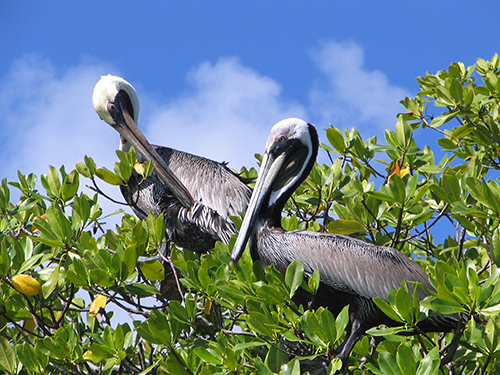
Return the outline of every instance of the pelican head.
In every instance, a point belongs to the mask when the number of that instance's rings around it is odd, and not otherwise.
[[[137,122],[139,113],[139,101],[135,90],[132,85],[122,78],[116,76],[109,75],[102,76],[94,88],[92,99],[93,105],[95,110],[101,119],[110,125],[120,133],[122,139],[121,148],[124,152],[129,150],[130,146],[134,146],[136,152],[147,160],[152,161],[155,166],[155,171],[157,175],[162,181],[180,201],[186,207],[190,207],[194,201],[189,192],[170,169],[163,159],[159,156],[153,147],[149,143],[137,126]]]
[[[110,107],[116,100],[117,94],[121,92],[127,107],[127,111],[132,117],[135,123],[138,124],[139,111],[140,107],[138,97],[134,88],[129,82],[120,77],[109,75],[104,76],[103,75],[94,88],[92,99],[93,105],[95,110],[101,119],[113,127],[116,123],[110,113]]]
[[[309,173],[316,159],[318,147],[318,135],[314,126],[296,118],[289,118],[281,121],[274,125],[268,138],[258,178],[237,239],[231,257],[231,263],[235,265],[241,256],[249,237],[253,234],[257,227],[262,226],[264,221],[267,221],[268,225],[281,227],[281,212],[286,202],[295,189],[303,182]]]

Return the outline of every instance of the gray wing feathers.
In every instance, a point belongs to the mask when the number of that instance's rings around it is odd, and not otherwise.
[[[367,298],[379,297],[386,300],[392,287],[399,289],[402,280],[419,282],[429,289],[434,289],[428,278],[427,274],[413,261],[400,252],[391,248],[372,245],[363,241],[345,236],[301,231],[288,233],[284,238],[286,242],[286,252],[291,260],[296,259],[302,261],[306,273],[311,274],[315,269],[319,269],[322,282],[336,289],[360,295]],[[428,294],[420,287],[417,292],[418,298],[422,299]]]
[[[161,157],[166,160],[169,166],[173,172],[179,179],[190,193],[195,201],[200,203],[216,211],[222,218],[227,220],[229,216],[234,216],[246,210],[251,194],[250,188],[240,181],[237,175],[232,172],[223,164],[201,157],[158,146],[157,150]]]

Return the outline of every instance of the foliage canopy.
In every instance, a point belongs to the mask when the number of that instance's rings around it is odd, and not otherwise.
[[[337,318],[323,308],[313,311],[296,306],[291,299],[298,287],[317,289],[319,274],[304,281],[302,264],[293,262],[284,277],[272,266],[265,269],[246,254],[235,270],[228,265],[234,237],[228,247],[220,242],[210,254],[200,256],[176,248],[166,241],[164,220],[151,215],[143,222],[125,213],[116,229],[101,230],[106,218],[98,204],[99,193],[91,197],[79,191],[81,177],[91,179],[98,190],[97,178],[114,185],[125,184],[134,169],[147,176],[152,166],[138,166],[133,151],[127,154],[121,153],[113,171],[97,167],[89,156],[70,172],[52,167],[40,179],[43,192],[37,190],[37,176],[19,174],[18,182],[2,180],[0,189],[0,370],[13,374],[32,374],[54,372],[73,374],[123,373],[194,374],[298,374],[305,370],[314,373],[334,373],[341,365],[328,355],[342,342],[348,317],[346,308]],[[414,258],[430,277],[438,292],[418,304],[405,287],[390,294],[388,303],[378,299],[379,308],[403,326],[395,328],[375,327],[354,347],[348,367],[355,374],[491,374],[500,372],[500,186],[498,181],[500,165],[500,60],[497,54],[489,61],[479,59],[473,67],[454,62],[448,69],[418,78],[421,90],[415,97],[402,100],[407,112],[399,114],[395,130],[385,130],[385,145],[374,138],[363,140],[355,128],[342,131],[332,126],[325,130],[329,144],[322,144],[332,163],[316,166],[285,207],[283,226],[286,230],[305,229],[355,235],[378,245],[391,246]],[[469,318],[464,326],[451,333],[408,336],[398,334],[410,329],[430,310],[445,314],[460,313]],[[459,340],[459,348],[448,366],[440,364],[453,340]],[[245,177],[257,176],[255,169],[242,169]],[[384,338],[375,346],[369,344],[372,337]],[[153,257],[166,249],[167,258]],[[423,145],[436,138],[438,146]]]

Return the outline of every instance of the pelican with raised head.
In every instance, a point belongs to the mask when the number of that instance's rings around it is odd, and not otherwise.
[[[427,289],[434,290],[425,272],[413,261],[395,249],[373,245],[360,240],[341,235],[301,231],[285,232],[281,226],[281,212],[287,200],[299,185],[306,179],[312,168],[318,152],[318,135],[314,126],[296,118],[279,121],[272,129],[267,142],[258,178],[250,202],[231,256],[231,262],[235,267],[242,254],[248,240],[252,258],[261,260],[264,266],[274,264],[283,275],[292,260],[302,261],[306,277],[312,275],[315,269],[320,270],[321,282],[317,293],[314,297],[300,287],[296,296],[297,301],[315,308],[321,306],[327,307],[335,316],[348,304],[350,321],[346,338],[334,354],[345,363],[353,347],[367,329],[381,324],[396,325],[376,305],[372,299],[377,296],[387,301],[391,288],[399,288],[403,280],[419,282]],[[419,323],[419,328],[425,331],[448,331],[457,325],[456,317],[435,315]],[[420,300],[429,294],[423,289],[418,287],[417,294]]]
[[[169,238],[178,246],[197,252],[205,252],[214,247],[216,241],[221,241],[227,244],[232,234],[238,233],[230,216],[236,216],[241,212],[245,212],[251,195],[251,190],[242,178],[230,170],[225,163],[219,163],[208,159],[165,147],[150,145],[137,126],[139,111],[139,101],[135,90],[131,84],[119,77],[108,75],[102,77],[95,86],[92,99],[94,108],[99,116],[121,134],[120,150],[127,151],[134,145],[139,161],[148,160],[154,162],[154,173],[144,180],[134,172],[126,186],[121,186],[122,195],[140,219],[144,219],[151,209],[155,215],[164,214]]]

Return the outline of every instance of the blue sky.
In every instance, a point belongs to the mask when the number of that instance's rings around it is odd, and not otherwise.
[[[92,88],[101,76],[109,73],[122,76],[136,87],[141,103],[140,126],[150,141],[229,163],[230,167],[255,166],[254,153],[262,153],[270,129],[275,122],[287,117],[300,117],[317,125],[324,140],[324,130],[330,122],[341,129],[356,126],[364,137],[381,136],[386,128],[394,129],[397,112],[404,110],[399,101],[418,92],[416,77],[445,68],[452,62],[461,61],[470,66],[479,57],[489,60],[499,49],[500,24],[498,18],[500,7],[496,1],[469,2],[463,1],[444,2],[276,1],[249,1],[174,1],[120,2],[86,1],[1,1],[0,47],[0,127],[2,134],[0,141],[0,178],[16,179],[17,169],[25,173],[47,174],[49,164],[69,170],[86,155],[92,156],[99,166],[113,167],[118,140],[117,132],[97,118],[91,103]],[[118,189],[107,188],[111,195],[120,197]],[[109,203],[108,213],[117,208]]]

